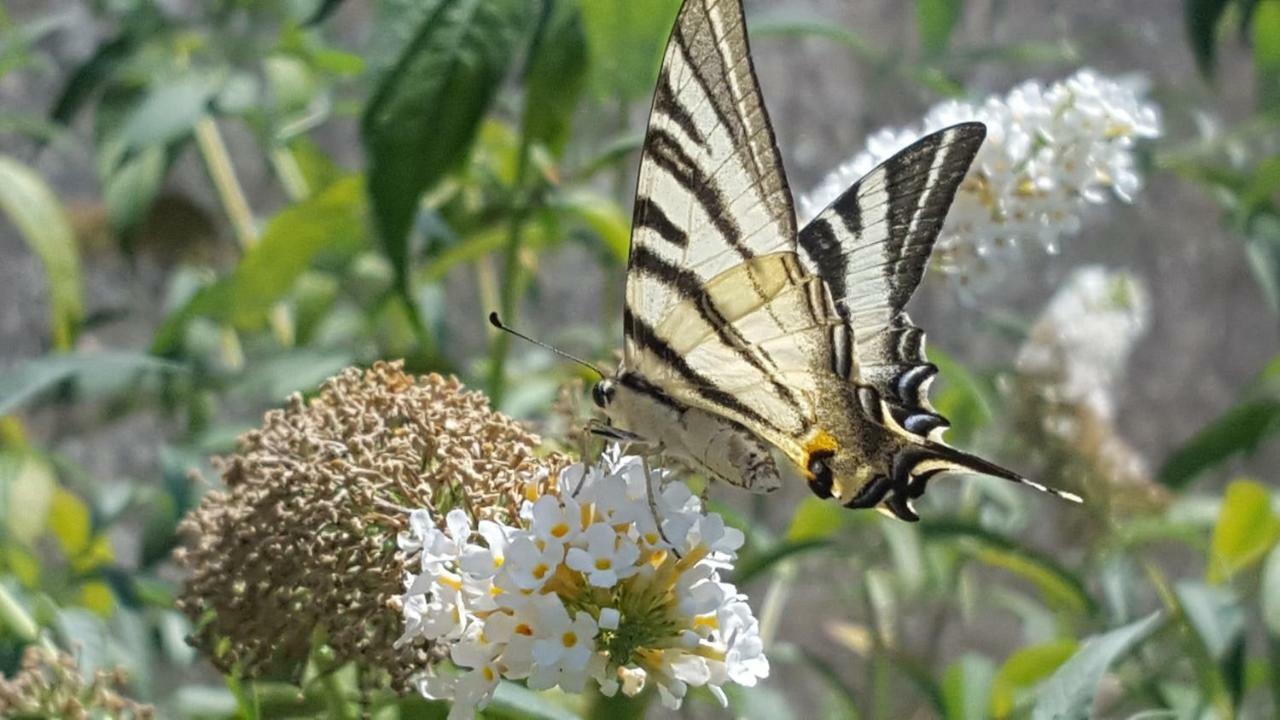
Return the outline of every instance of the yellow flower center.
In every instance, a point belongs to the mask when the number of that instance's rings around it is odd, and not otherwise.
[[[528,624],[524,623],[520,623],[515,627],[514,632],[521,635],[528,636],[533,636],[533,630]]]
[[[532,572],[534,578],[540,580],[544,578],[550,569],[548,565],[544,563],[539,563],[534,568]]]
[[[572,648],[577,644],[578,640],[576,633],[569,631],[562,634],[562,643],[567,648]]]
[[[491,667],[485,666],[482,671],[484,677],[486,681],[491,682],[495,681],[495,674]]]
[[[602,571],[609,570],[612,566],[612,561],[608,558],[600,558],[595,560],[594,565],[596,569]]]
[[[555,525],[551,530],[551,535],[558,539],[563,537],[568,534],[570,528],[567,523],[562,522]]]

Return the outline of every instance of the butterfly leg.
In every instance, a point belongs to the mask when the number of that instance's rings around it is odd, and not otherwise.
[[[654,491],[651,472],[647,455],[641,454],[640,458],[644,476],[647,502],[658,533],[662,540],[670,547],[678,559],[682,557],[679,551],[666,535],[657,505],[657,501]]]

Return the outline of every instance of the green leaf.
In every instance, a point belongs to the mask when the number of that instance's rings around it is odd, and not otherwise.
[[[1171,454],[1160,470],[1159,478],[1164,485],[1174,488],[1184,487],[1201,473],[1239,454],[1251,453],[1267,438],[1280,430],[1280,400],[1269,398],[1257,398],[1243,401],[1231,408],[1204,428]]]
[[[680,0],[649,0],[645,2],[630,0],[579,0],[586,30],[590,59],[591,83],[598,97],[626,101],[649,97],[656,80],[664,49],[680,5]]]
[[[956,24],[962,15],[964,7],[963,0],[916,0],[916,13],[917,27],[922,47],[927,55],[936,55],[946,49]]]
[[[1274,111],[1280,108],[1280,0],[1260,0],[1256,5],[1251,19],[1255,73],[1259,106],[1262,111]]]
[[[1256,215],[1249,223],[1245,242],[1246,260],[1272,312],[1280,313],[1280,218],[1270,213]]]
[[[368,190],[382,242],[397,274],[398,286],[407,296],[409,267],[409,232],[422,194],[465,160],[483,118],[506,73],[516,47],[520,29],[527,24],[530,4],[522,0],[435,0],[393,68],[384,78],[362,116],[361,136],[369,160]]]
[[[843,524],[846,511],[837,504],[814,497],[806,497],[795,510],[785,535],[786,540],[795,543],[830,538]]]
[[[984,656],[973,653],[967,653],[946,669],[942,681],[942,690],[946,720],[984,720],[988,717],[991,689],[996,671],[993,661]]]
[[[1013,653],[996,674],[992,684],[990,711],[995,718],[1006,718],[1015,710],[1019,693],[1033,686],[1056,671],[1078,648],[1077,641],[1065,639],[1023,647]]]
[[[134,150],[156,145],[164,145],[188,136],[193,130],[197,122],[207,113],[210,103],[218,89],[218,83],[207,77],[189,75],[150,87],[139,103],[130,110],[120,130],[119,138],[125,148]]]
[[[50,508],[48,523],[50,531],[57,539],[65,555],[70,558],[77,556],[89,549],[93,529],[89,509],[79,497],[67,490],[59,487],[55,490]]]
[[[82,280],[77,246],[73,230],[62,204],[43,179],[25,165],[8,156],[0,155],[0,206],[9,217],[31,249],[43,262],[49,288],[51,312],[51,331],[54,347],[63,350],[70,348],[83,316]]]
[[[813,539],[801,541],[784,541],[759,554],[754,554],[740,559],[734,577],[734,582],[739,585],[745,584],[785,559],[801,554],[831,546],[831,541],[827,539]]]
[[[553,207],[562,214],[587,226],[601,241],[609,257],[619,263],[625,263],[628,256],[630,244],[630,220],[616,202],[606,197],[587,191],[574,191],[565,193],[557,193],[552,200]]]
[[[1218,519],[1212,536],[1208,578],[1211,583],[1221,583],[1238,571],[1261,559],[1275,544],[1280,535],[1280,521],[1272,511],[1270,493],[1263,484],[1248,480],[1235,480],[1227,487]]]
[[[579,720],[577,715],[562,707],[553,703],[543,694],[528,689],[521,685],[507,681],[501,681],[498,685],[492,701],[485,711],[485,717],[502,718],[512,720]]]
[[[526,92],[521,130],[527,140],[543,144],[556,156],[560,155],[569,136],[570,124],[586,80],[587,64],[587,48],[580,9],[575,0],[547,0],[540,30],[537,35],[525,79]]]
[[[940,414],[949,419],[952,424],[950,441],[962,444],[977,430],[989,424],[993,416],[990,394],[981,381],[961,364],[948,355],[935,347],[930,347],[927,352],[929,360],[937,366],[943,382],[935,404]]]
[[[1010,571],[1033,583],[1046,601],[1056,606],[1078,613],[1092,611],[1095,603],[1079,578],[1052,558],[1020,545],[1013,540],[972,524],[943,521],[937,521],[921,528],[926,538],[933,540],[941,538],[962,538],[956,547],[984,563]]]
[[[145,218],[162,186],[168,170],[170,154],[164,146],[148,147],[125,159],[103,177],[103,197],[111,226],[118,230],[126,230],[134,227]]]
[[[1280,638],[1280,547],[1275,547],[1269,554],[1263,567],[1260,585],[1260,598],[1261,612],[1264,623],[1274,637]]]
[[[183,366],[148,355],[120,352],[95,352],[91,353],[71,353],[52,355],[32,360],[0,373],[0,416],[9,414],[37,395],[55,385],[69,379],[91,385],[98,379],[111,374],[141,371],[157,371],[172,372],[182,370]]]
[[[239,328],[259,327],[272,304],[288,294],[296,280],[322,251],[351,256],[360,246],[364,237],[364,201],[359,178],[354,176],[332,184],[322,192],[281,211],[265,227],[259,241],[247,251],[231,277],[232,288],[229,320]]]
[[[44,532],[57,483],[53,467],[43,458],[32,453],[2,452],[0,456],[0,518],[4,518],[4,535],[27,545],[31,544]]]
[[[1175,585],[1175,595],[1187,621],[1194,630],[1211,658],[1216,661],[1221,661],[1241,636],[1245,628],[1246,616],[1234,593],[1224,588],[1209,586],[1198,582],[1184,581]]]
[[[1041,686],[1032,714],[1033,720],[1083,720],[1091,716],[1095,696],[1104,672],[1120,657],[1146,638],[1160,622],[1162,613],[1156,612],[1145,618],[1108,632],[1086,639],[1080,649]]]
[[[1231,0],[1184,0],[1184,15],[1188,39],[1200,70],[1204,75],[1208,76],[1214,71],[1216,42],[1219,22]]]
[[[151,352],[157,355],[170,355],[181,346],[187,326],[194,319],[203,318],[232,323],[241,329],[255,329],[262,326],[272,305],[287,296],[295,282],[321,253],[329,252],[342,256],[354,255],[363,243],[365,206],[359,177],[350,176],[327,186],[325,190],[281,211],[267,225],[258,242],[249,249],[231,275],[200,289],[166,317],[152,341]]]

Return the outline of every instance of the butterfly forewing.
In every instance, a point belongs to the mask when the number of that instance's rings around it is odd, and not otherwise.
[[[752,68],[740,0],[689,0],[682,8],[664,56],[643,150],[635,204],[627,290],[627,355],[635,353],[637,341],[653,338],[646,330],[657,327],[675,304],[691,300],[704,282],[757,254],[794,247],[795,221],[790,194]]]

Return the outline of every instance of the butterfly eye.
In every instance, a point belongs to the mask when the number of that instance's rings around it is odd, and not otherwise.
[[[603,380],[593,386],[592,393],[593,402],[599,407],[603,409],[612,401],[614,393],[613,383],[608,380]]]
[[[809,473],[815,477],[823,476],[829,472],[825,459],[821,457],[814,457],[809,460],[808,467]]]

